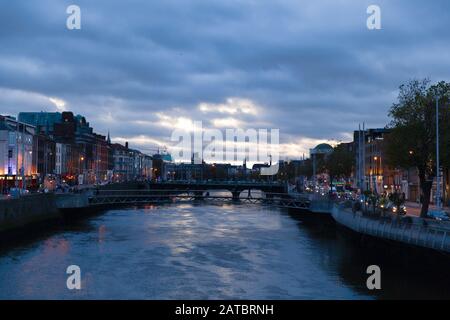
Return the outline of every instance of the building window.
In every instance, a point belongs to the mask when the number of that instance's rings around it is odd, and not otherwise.
[[[9,137],[9,145],[15,145],[16,143],[16,136],[14,132],[10,132]]]

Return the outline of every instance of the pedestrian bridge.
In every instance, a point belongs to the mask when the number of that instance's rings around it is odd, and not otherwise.
[[[89,206],[112,205],[143,204],[185,202],[197,202],[201,201],[218,203],[222,202],[243,203],[252,204],[257,203],[277,207],[303,209],[309,209],[310,205],[310,201],[308,197],[292,197],[284,193],[266,192],[262,192],[260,196],[256,197],[252,196],[250,192],[238,193],[234,191],[229,195],[212,195],[206,190],[193,188],[184,190],[176,189],[121,190],[94,190],[88,199]]]
[[[286,184],[282,182],[264,181],[222,181],[212,180],[210,181],[170,181],[155,183],[148,183],[148,189],[153,190],[159,189],[181,191],[192,191],[205,192],[209,190],[227,190],[231,192],[232,196],[236,199],[238,199],[241,193],[245,190],[251,191],[252,190],[258,190],[267,194],[282,193],[287,193],[287,188]]]

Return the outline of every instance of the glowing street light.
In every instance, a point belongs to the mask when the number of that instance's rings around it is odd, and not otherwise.
[[[437,208],[440,212],[441,208],[441,201],[440,197],[441,197],[440,176],[440,161],[439,156],[440,158],[439,151],[439,104],[438,99],[439,101],[439,97],[437,94],[435,98],[436,100],[436,202]]]

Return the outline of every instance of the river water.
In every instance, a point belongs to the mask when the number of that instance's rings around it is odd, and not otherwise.
[[[389,244],[368,243],[335,225],[331,218],[324,216],[313,216],[259,205],[231,204],[205,204],[180,203],[171,205],[136,207],[110,210],[69,223],[64,223],[0,248],[0,299],[364,299],[387,298],[449,298],[448,266],[443,265],[449,258],[425,259],[423,254],[405,253],[406,248],[390,248]],[[382,290],[371,291],[366,288],[366,267],[372,264],[380,265]],[[81,290],[68,290],[66,284],[68,265],[78,265],[81,270]]]

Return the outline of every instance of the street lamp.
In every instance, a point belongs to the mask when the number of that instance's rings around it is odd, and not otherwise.
[[[79,168],[79,175],[83,174],[84,170],[84,169],[83,167],[82,169],[82,164],[83,166],[84,167],[83,163],[84,159],[84,157],[82,156],[80,157]]]
[[[374,187],[374,193],[377,194],[378,192],[377,184],[378,174],[378,157],[376,156],[373,157],[374,163],[374,175],[372,176]]]
[[[440,161],[439,156],[440,158],[439,151],[439,100],[439,96],[437,95],[435,96],[436,102],[436,175],[437,179],[436,184],[436,205],[439,212],[441,209],[441,198],[440,193],[441,195],[440,184]]]

